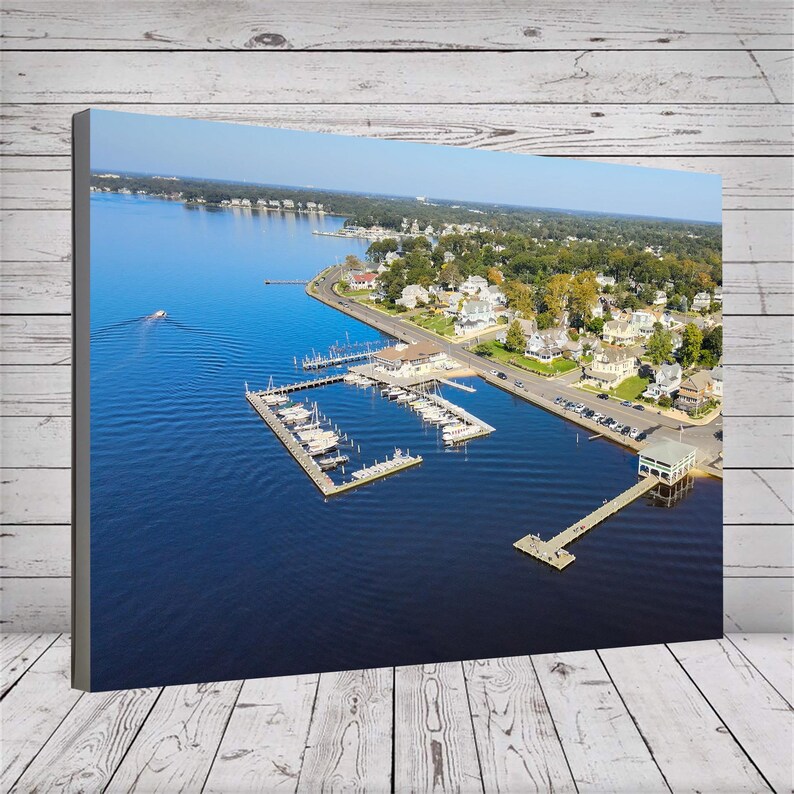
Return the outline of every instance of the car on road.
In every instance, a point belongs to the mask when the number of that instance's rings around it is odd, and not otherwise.
[[[497,373],[496,377],[502,380],[507,380],[507,376],[505,373],[501,372],[497,372]]]
[[[339,300],[336,302],[340,305],[344,306],[344,302],[345,301]]]
[[[632,402],[628,400],[623,400],[625,401],[621,401],[620,405],[626,407],[632,407]]]
[[[636,410],[641,411],[645,411],[645,406],[641,404],[634,404],[633,407]]]
[[[498,376],[498,371],[494,369],[490,369],[492,370],[489,370],[489,374],[493,376]]]
[[[522,389],[524,388],[524,385],[522,381],[520,380],[516,380],[515,379],[514,384],[517,388]]]
[[[600,393],[597,395],[598,399],[607,400],[609,399],[609,395],[605,393]]]

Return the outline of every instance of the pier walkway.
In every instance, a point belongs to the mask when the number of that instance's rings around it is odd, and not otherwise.
[[[552,538],[545,541],[530,533],[514,543],[514,547],[559,570],[563,569],[575,560],[575,556],[564,548],[596,526],[657,486],[660,482],[655,476],[648,476],[643,479]]]
[[[307,356],[302,360],[302,368],[305,370],[316,370],[324,368],[334,367],[353,362],[369,360],[378,351],[385,348],[385,344],[374,346],[368,346],[362,350],[353,350],[348,352],[330,353],[327,355],[322,355],[318,354],[311,357]]]
[[[296,391],[305,389],[318,387],[342,381],[345,374],[335,374],[323,378],[311,379],[282,386],[274,387],[255,393],[260,395],[275,394],[285,394]]]
[[[289,429],[265,403],[261,392],[250,392],[246,393],[246,399],[307,474],[324,496],[333,496],[361,486],[419,464],[423,461],[421,456],[405,456],[399,459],[395,458],[390,459],[381,464],[376,464],[360,472],[358,477],[338,484],[333,481],[329,475],[322,471],[317,463],[296,439]]]

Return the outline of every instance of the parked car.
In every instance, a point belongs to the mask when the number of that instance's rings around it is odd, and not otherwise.
[[[620,405],[626,407],[632,407],[632,402],[628,400],[625,400],[620,403]]]
[[[600,393],[597,395],[598,399],[607,400],[609,399],[609,395],[605,393]]]
[[[647,434],[642,431],[637,435],[636,440],[641,441],[646,439],[647,438]]]
[[[555,398],[554,403],[559,405],[561,403],[565,400],[564,399],[562,396],[559,396]]]
[[[633,439],[637,439],[640,433],[639,429],[635,427],[632,427],[629,433],[629,436]]]
[[[631,429],[629,426],[626,425],[622,427],[621,431],[620,431],[622,435],[627,435],[629,434]]]
[[[645,411],[645,406],[641,404],[634,404],[633,407],[635,410],[644,411]]]

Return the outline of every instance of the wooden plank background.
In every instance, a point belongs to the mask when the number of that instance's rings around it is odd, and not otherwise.
[[[0,624],[5,631],[62,631],[68,628],[69,599],[70,265],[70,116],[87,107],[122,110],[717,173],[723,174],[726,366],[724,614],[727,631],[792,631],[792,434],[794,362],[792,358],[792,9],[788,0],[670,2],[618,0],[586,5],[567,0],[481,2],[349,2],[331,5],[317,0],[154,3],[132,0],[108,8],[97,0],[32,0],[2,9],[2,133],[0,137],[0,261],[1,507]],[[393,686],[373,673],[339,677],[311,730],[339,731],[346,693]],[[471,680],[506,681],[495,690],[505,708],[536,679],[508,663],[467,669]],[[360,746],[339,758],[310,757],[301,772],[301,788],[308,788],[336,763],[341,784],[354,781],[357,754],[378,754],[383,748]],[[410,671],[412,687],[456,692],[463,685],[458,667]],[[485,756],[479,762],[494,786],[518,773]],[[416,725],[422,740],[434,742],[457,713],[440,711],[438,726]],[[455,748],[457,764],[445,771],[451,785],[467,779],[467,748]],[[375,709],[359,718],[381,724],[391,711]],[[417,768],[405,785],[420,785],[433,770]],[[472,714],[491,718],[470,690]],[[395,706],[411,711],[418,705],[397,698]],[[284,686],[312,690],[313,679]],[[624,741],[618,725],[611,741]],[[220,700],[234,694],[221,687]]]

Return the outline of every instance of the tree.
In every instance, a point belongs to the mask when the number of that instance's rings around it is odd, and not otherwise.
[[[671,408],[673,404],[673,401],[671,397],[667,395],[661,395],[658,400],[658,405],[662,408]]]
[[[569,289],[571,278],[568,274],[561,273],[551,277],[547,283],[544,301],[548,312],[556,318],[561,315],[568,299]]]
[[[717,360],[714,355],[710,350],[701,349],[698,363],[703,366],[710,368],[712,368],[717,365]]]
[[[513,311],[528,319],[534,315],[535,306],[533,292],[530,286],[516,280],[505,283],[503,290]]]
[[[493,351],[491,347],[487,343],[482,343],[472,348],[472,352],[478,355],[489,358],[493,356]]]
[[[723,328],[720,324],[712,328],[704,335],[702,343],[702,348],[711,352],[715,359],[719,360],[723,354]]]
[[[582,327],[592,316],[592,310],[598,295],[598,286],[595,271],[583,271],[573,276],[570,282],[569,293],[571,310],[578,320],[578,326]]]
[[[487,279],[490,284],[496,285],[500,285],[504,281],[504,277],[501,271],[496,266],[492,266],[488,268],[487,275]]]
[[[653,327],[653,332],[648,341],[646,348],[646,352],[653,363],[657,366],[670,360],[673,348],[672,337],[670,333],[663,328],[662,324],[657,322]]]
[[[518,320],[514,320],[510,325],[507,332],[505,345],[506,349],[512,352],[524,352],[526,345],[526,338],[521,324]]]
[[[690,323],[685,326],[682,336],[681,355],[682,364],[687,367],[692,365],[698,361],[700,353],[703,335],[700,329],[694,323]]]
[[[550,328],[554,325],[555,321],[555,317],[549,312],[545,312],[538,314],[536,319],[538,330],[544,330]]]
[[[450,261],[442,267],[440,274],[441,281],[453,290],[463,281],[458,265],[454,261]]]
[[[345,258],[344,262],[345,266],[349,269],[363,269],[363,264],[359,258],[353,254],[348,254]]]
[[[600,336],[603,332],[604,325],[604,321],[603,317],[591,317],[589,321],[587,322],[586,327],[588,331],[598,336]]]

